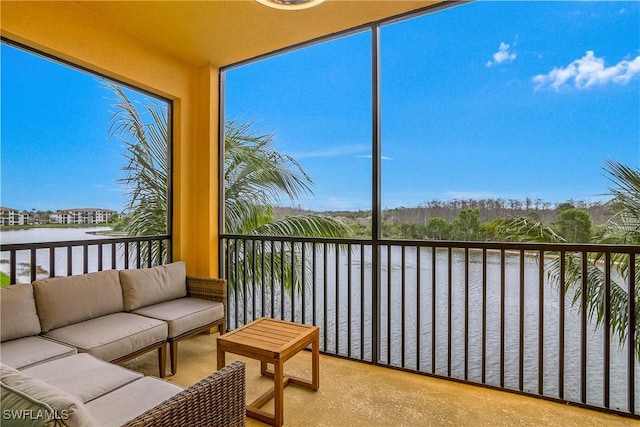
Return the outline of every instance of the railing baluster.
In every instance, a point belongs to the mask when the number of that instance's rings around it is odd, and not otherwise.
[[[628,339],[628,411],[632,414],[636,414],[635,405],[635,370],[636,350],[637,346],[636,339],[636,323],[637,319],[636,314],[636,294],[638,291],[636,281],[636,258],[635,253],[629,254],[628,273],[628,333],[627,331]]]
[[[37,261],[36,250],[38,249],[32,248],[30,251],[30,272],[31,282],[34,282],[36,279],[36,271]]]
[[[611,382],[610,377],[611,368],[610,364],[611,356],[610,340],[611,308],[611,255],[605,252],[605,289],[603,331],[604,336],[603,351],[603,400],[605,408],[610,408],[610,386]]]
[[[340,279],[340,251],[338,245],[334,245],[335,251],[335,281],[334,285],[335,293],[334,301],[335,307],[334,322],[335,338],[336,354],[340,354],[340,334],[339,330],[340,308],[340,291],[339,287]]]
[[[482,272],[482,343],[481,358],[482,362],[481,371],[481,381],[484,385],[486,382],[486,367],[487,363],[486,356],[487,336],[486,332],[487,302],[487,249],[483,247],[482,252],[482,263],[483,267]]]
[[[89,272],[88,263],[88,246],[89,245],[85,244],[81,247],[83,247],[83,273],[85,274]]]
[[[538,395],[544,395],[544,309],[545,291],[544,287],[545,283],[544,279],[545,265],[545,254],[544,250],[539,250],[538,275],[539,294],[538,307]]]
[[[392,271],[392,246],[387,246],[387,314],[387,364],[391,365],[392,361],[391,359],[392,337]]]
[[[400,358],[401,362],[401,366],[404,368],[406,364],[405,359],[405,351],[406,329],[406,312],[405,308],[406,300],[406,247],[403,245],[401,248],[401,329],[401,356]]]
[[[469,359],[469,261],[469,248],[464,248],[464,305],[465,309],[464,314],[464,379],[468,381]]]
[[[352,356],[352,347],[351,349],[352,341],[352,278],[352,247],[350,243],[347,246],[347,355],[350,359]]]
[[[518,389],[523,392],[524,389],[524,360],[525,326],[524,315],[525,317],[525,254],[522,249],[519,253],[519,282],[520,286],[519,293],[519,358]]]
[[[421,341],[421,311],[421,248],[419,245],[416,249],[416,370],[419,371],[421,370],[421,348],[422,344]]]
[[[587,300],[588,273],[587,258],[588,255],[586,251],[581,253],[581,347],[581,358],[580,356],[581,364],[581,392],[580,394],[582,403],[586,403],[587,397],[587,328],[588,315]]]
[[[506,265],[505,250],[501,248],[500,255],[500,364],[500,387],[504,389],[505,373],[505,302],[506,271]]]
[[[435,375],[436,369],[436,337],[437,329],[436,324],[437,290],[436,272],[437,258],[437,250],[435,245],[431,247],[432,258],[431,259],[432,263],[431,268],[432,268],[431,283],[431,373]]]
[[[56,272],[55,269],[55,247],[51,247],[50,249],[49,247],[49,273],[50,277],[55,277]]]
[[[447,329],[447,376],[451,378],[452,366],[452,333],[453,327],[452,322],[453,286],[453,263],[452,248],[449,246],[447,253]]]
[[[559,291],[560,295],[559,302],[559,323],[558,327],[559,331],[559,345],[558,382],[559,398],[564,399],[564,367],[565,363],[564,359],[565,325],[565,279],[566,257],[566,251],[560,251],[560,278]]]
[[[365,355],[365,350],[364,346],[365,340],[365,323],[364,319],[365,313],[365,267],[366,263],[365,256],[365,245],[360,243],[360,302],[361,300],[360,310],[360,359],[364,361]]]
[[[72,246],[70,245],[68,246],[67,247],[67,276],[69,276],[73,275],[73,255]]]

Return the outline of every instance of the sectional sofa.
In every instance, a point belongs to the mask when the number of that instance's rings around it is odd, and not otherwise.
[[[215,373],[201,384],[185,390],[158,378],[145,377],[116,365],[146,352],[157,349],[160,378],[165,372],[167,342],[171,350],[171,373],[177,369],[177,343],[182,339],[215,326],[225,332],[226,283],[222,280],[187,277],[184,263],[178,262],[152,268],[117,271],[111,270],[81,275],[40,280],[30,284],[13,285],[0,291],[0,361],[2,365],[2,416],[6,415],[5,408],[30,408],[29,403],[45,404],[37,413],[56,414],[64,408],[65,417],[55,418],[52,425],[118,425],[135,420],[145,412],[159,405],[141,425],[146,425],[158,415],[173,417],[192,417],[185,425],[190,425],[198,416],[193,408],[184,414],[184,406],[194,405],[195,400],[210,399],[209,394],[214,391],[219,402],[213,406],[242,406],[231,422],[224,413],[216,417],[226,420],[223,424],[207,421],[204,425],[236,425],[244,424],[244,377],[244,366],[237,366]],[[206,418],[216,411],[214,407],[202,412]],[[172,425],[168,419],[157,425]],[[53,395],[55,404],[46,403]],[[64,404],[57,402],[62,395]],[[115,410],[119,405],[126,409]]]

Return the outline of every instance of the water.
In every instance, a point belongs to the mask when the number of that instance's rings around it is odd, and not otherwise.
[[[448,250],[438,250],[436,257],[434,286],[431,249],[421,248],[419,259],[416,247],[404,248],[404,262],[401,247],[392,247],[390,255],[386,248],[381,248],[379,358],[382,363],[447,376],[449,354],[449,274],[451,279],[451,377],[463,379],[465,374],[465,342],[468,346],[467,373],[469,381],[482,382],[482,329],[483,267],[481,251],[469,251],[468,314],[469,331],[465,337],[465,252],[453,250],[449,273]],[[244,319],[245,299],[248,319],[265,315],[306,322],[314,321],[321,329],[321,348],[327,352],[372,361],[372,260],[371,247],[366,247],[361,258],[360,247],[349,256],[343,250],[336,256],[335,248],[329,247],[326,256],[321,247],[316,251],[315,270],[306,272],[303,294],[295,293],[293,308],[289,292],[277,286],[274,292],[274,308],[271,307],[271,290],[267,287],[254,293],[243,291],[236,312],[234,294],[230,295],[230,324],[233,328],[235,316]],[[520,327],[520,256],[506,254],[504,271],[505,279],[504,299],[501,295],[501,258],[499,252],[488,251],[486,271],[486,336],[485,383],[499,386],[501,341],[500,305],[504,303],[504,388],[519,389]],[[538,394],[539,309],[540,293],[538,260],[533,257],[524,257],[523,354],[523,390]],[[560,398],[559,370],[560,360],[560,289],[543,276],[543,395]],[[581,314],[579,305],[571,304],[573,293],[568,292],[564,302],[564,381],[562,399],[579,402],[581,397]],[[604,331],[589,320],[587,324],[587,404],[604,407]],[[610,350],[610,407],[627,412],[628,353],[626,343],[620,347],[617,337],[612,335]],[[635,388],[640,390],[640,363],[635,360]],[[432,364],[431,341],[435,340],[435,365]],[[435,333],[432,322],[434,296],[435,300]],[[640,402],[636,402],[636,411],[640,411]]]
[[[448,341],[449,263],[447,251],[437,251],[434,287],[431,249],[425,249],[405,248],[403,265],[401,247],[392,247],[390,255],[384,247],[381,254],[380,358],[383,363],[447,376],[448,367]],[[351,253],[351,266],[346,252],[329,249],[326,255],[318,248],[315,271],[306,273],[304,287],[305,303],[303,320],[302,295],[296,293],[292,320],[309,322],[314,316],[321,329],[323,350],[342,355],[363,355],[365,360],[371,360],[371,295],[372,260],[371,247],[366,246],[362,254],[359,249]],[[464,251],[452,251],[451,268],[451,377],[465,378],[464,344],[468,346],[467,374],[470,381],[482,382],[482,259],[478,252],[470,251],[468,291],[469,299],[469,335],[464,334],[465,307],[464,302]],[[504,328],[504,380],[506,388],[517,389],[519,385],[520,257],[507,255],[505,259]],[[537,258],[526,257],[524,272],[524,391],[538,392],[539,304],[540,294]],[[486,320],[486,384],[500,385],[500,348],[501,260],[498,253],[489,252],[487,257]],[[543,287],[544,395],[558,398],[560,293],[556,285],[545,278]],[[565,316],[564,399],[580,401],[581,314],[579,306],[571,304],[572,293],[568,293],[564,303]],[[587,322],[587,404],[603,406],[604,341],[602,328]],[[110,238],[90,233],[109,229],[105,226],[79,229],[32,229],[1,232],[1,244]],[[628,365],[626,345],[620,346],[616,337],[612,335],[610,370],[611,408],[627,411],[627,381]],[[265,313],[261,312],[262,290],[246,296],[248,316],[273,315],[291,319],[292,303],[285,291],[285,301],[281,300],[282,290],[275,289],[275,306],[271,308],[271,292],[265,288]],[[30,282],[30,256],[28,250],[17,253],[18,282]],[[49,276],[49,251],[37,250],[38,278]],[[67,271],[66,248],[56,251],[56,275],[65,275]],[[72,274],[82,274],[83,247],[74,247]],[[243,317],[244,294],[236,314],[234,294],[230,296],[230,324],[232,328],[235,316]],[[88,247],[89,271],[97,271],[97,247]],[[8,274],[8,252],[0,255],[0,270]],[[635,360],[636,390],[640,389],[640,363]],[[105,249],[102,262],[110,269],[112,255]],[[435,333],[432,327],[432,300],[435,287]],[[431,343],[434,338],[436,343],[435,366],[432,365]],[[123,255],[118,253],[117,268],[122,268]],[[361,324],[364,324],[364,337],[360,340]],[[640,411],[640,402],[636,402],[636,412]]]
[[[112,236],[93,233],[111,230],[110,227],[99,227],[75,228],[36,228],[4,231],[0,232],[0,245],[26,243],[70,241],[77,241],[112,238]],[[16,251],[16,265],[17,269],[16,278],[17,283],[31,283],[31,264],[30,251]],[[49,249],[37,249],[36,254],[36,279],[49,277],[52,269],[49,263]],[[56,262],[54,267],[55,275],[68,275],[67,248],[56,248]],[[72,248],[72,264],[70,274],[83,274],[83,263],[84,255],[82,246],[77,246]],[[90,246],[88,250],[88,271],[98,271],[98,263],[97,256],[98,250],[97,246]],[[9,274],[9,252],[0,252],[0,269],[3,273]],[[103,265],[112,266],[110,250],[103,253]],[[123,265],[123,256],[120,250],[116,255],[116,265]]]

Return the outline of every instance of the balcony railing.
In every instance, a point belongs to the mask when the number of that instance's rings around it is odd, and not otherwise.
[[[171,236],[167,235],[154,236],[109,238],[104,238],[85,240],[11,244],[3,244],[0,248],[0,255],[1,271],[8,275],[11,283],[29,283],[39,279],[58,276],[67,276],[111,269],[124,269],[146,267],[169,262],[171,258]]]
[[[221,242],[225,265],[224,274],[229,284],[228,325],[232,329],[264,316],[318,325],[321,330],[321,349],[324,353],[414,372],[487,386],[637,417],[640,407],[635,395],[639,382],[637,293],[639,289],[637,265],[640,248],[636,246],[420,241],[307,239],[235,235],[223,235]],[[603,317],[599,327],[590,313],[588,276],[593,274],[601,276]],[[622,315],[625,334],[621,339],[609,326],[620,319],[609,316],[613,305]]]

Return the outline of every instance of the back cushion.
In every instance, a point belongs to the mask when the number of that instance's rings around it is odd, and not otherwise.
[[[65,326],[105,315],[123,311],[123,298],[117,270],[105,271],[73,276],[40,280],[33,283],[35,299],[40,321],[41,327],[44,332]]]
[[[123,294],[125,311],[131,311],[143,307],[161,302],[179,298],[186,296],[186,267],[184,262],[176,262],[169,264],[146,269],[124,270],[119,271]]]
[[[7,288],[0,288],[0,341],[5,341],[39,334],[41,329],[33,293],[33,288],[31,284],[22,284],[20,285],[12,285]]]
[[[0,365],[0,403],[3,414],[3,420],[7,425],[26,426],[61,427],[81,427],[98,426],[99,424],[91,415],[85,407],[78,399],[63,391],[36,378],[32,378],[19,371],[4,365]]]

